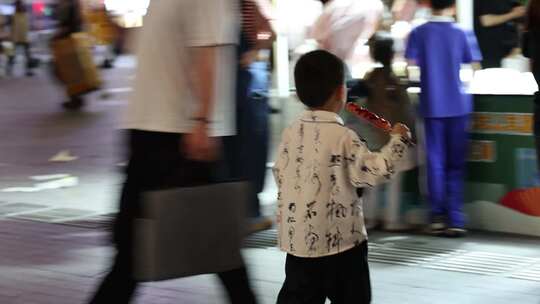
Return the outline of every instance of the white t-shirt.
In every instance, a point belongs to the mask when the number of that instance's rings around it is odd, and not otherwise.
[[[318,41],[322,48],[334,54],[345,61],[350,60],[354,53],[355,48],[359,40],[367,41],[376,31],[384,10],[384,6],[381,0],[333,0],[326,5],[321,15],[313,26],[311,33],[312,38]]]
[[[174,133],[189,133],[195,123],[192,119],[199,106],[199,102],[193,98],[192,88],[189,84],[189,76],[190,48],[210,46],[216,46],[216,68],[214,114],[211,118],[210,136],[226,136],[235,134],[234,116],[236,51],[235,46],[238,34],[237,17],[238,8],[234,0],[160,0],[151,2],[149,13],[145,18],[138,49],[138,66],[133,95],[130,100],[124,127],[130,129]]]

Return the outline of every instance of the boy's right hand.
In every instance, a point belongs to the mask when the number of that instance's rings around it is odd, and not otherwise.
[[[407,126],[401,123],[396,123],[393,127],[391,132],[389,133],[392,135],[398,135],[408,138],[406,139],[411,139],[411,135],[410,130]]]
[[[527,8],[524,6],[517,6],[513,8],[511,12],[512,16],[517,19],[518,18],[524,17],[527,13]]]

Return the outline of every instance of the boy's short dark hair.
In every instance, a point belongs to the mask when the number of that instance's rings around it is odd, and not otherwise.
[[[431,5],[433,9],[437,10],[441,10],[446,9],[452,7],[456,4],[456,0],[431,0]]]
[[[376,32],[370,39],[368,43],[370,47],[370,54],[373,60],[377,62],[381,63],[385,66],[390,66],[393,60],[395,52],[394,51],[394,41],[390,33],[384,32]]]
[[[294,73],[297,94],[302,103],[311,108],[315,108],[323,106],[334,93],[339,86],[344,84],[345,80],[345,66],[343,61],[329,52],[322,50],[316,50],[303,55],[298,61],[295,68]]]

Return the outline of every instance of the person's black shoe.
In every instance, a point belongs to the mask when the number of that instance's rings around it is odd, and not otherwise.
[[[451,238],[458,238],[465,237],[467,233],[467,230],[463,228],[455,227],[448,227],[444,232],[444,236]]]
[[[447,226],[443,217],[434,217],[431,223],[428,228],[428,233],[434,236],[443,236],[447,230]]]
[[[9,65],[6,68],[5,73],[7,77],[13,77],[13,67]]]
[[[112,69],[114,67],[112,62],[113,61],[109,59],[105,59],[102,64],[101,67],[101,68],[106,69]]]
[[[277,114],[281,113],[281,110],[277,108],[274,107],[270,107],[270,114]]]
[[[72,111],[77,111],[81,109],[84,105],[84,101],[82,98],[78,97],[73,97],[71,100],[66,102],[62,103],[62,107],[67,110]]]

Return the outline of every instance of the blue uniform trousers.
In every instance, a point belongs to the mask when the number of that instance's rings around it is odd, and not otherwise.
[[[443,217],[447,219],[447,224],[452,227],[460,228],[464,226],[465,222],[463,213],[464,193],[465,162],[468,144],[468,134],[467,130],[470,116],[459,116],[461,117],[437,118],[425,118],[425,142],[426,148],[428,197],[431,204],[431,214],[432,218],[439,217]]]

